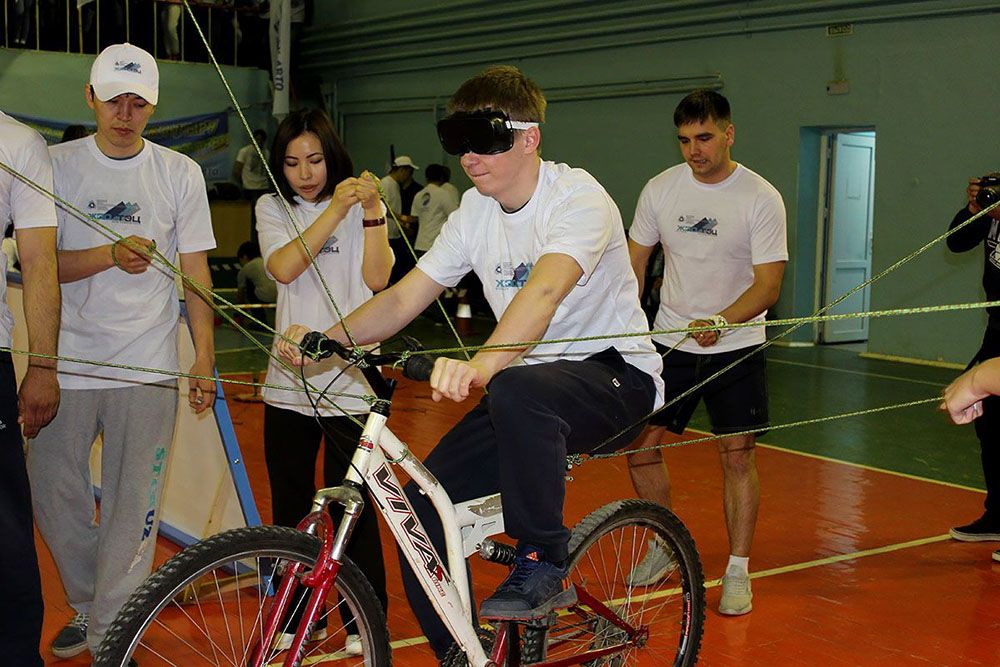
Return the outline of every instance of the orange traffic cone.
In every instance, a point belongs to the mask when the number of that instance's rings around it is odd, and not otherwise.
[[[460,299],[457,308],[455,322],[457,332],[462,336],[467,336],[473,333],[472,315],[471,306],[467,303]]]

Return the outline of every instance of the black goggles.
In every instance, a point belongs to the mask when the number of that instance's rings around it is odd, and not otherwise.
[[[499,154],[512,149],[514,140],[514,130],[522,130],[538,126],[538,122],[527,122],[511,121],[506,113],[496,110],[457,112],[438,121],[437,126],[438,137],[443,148],[448,154],[460,156],[466,153],[487,154]]]

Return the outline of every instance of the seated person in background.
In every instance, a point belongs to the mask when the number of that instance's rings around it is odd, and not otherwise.
[[[246,241],[239,247],[237,257],[241,267],[237,275],[237,290],[236,303],[241,304],[268,304],[277,302],[277,287],[275,281],[267,274],[260,252],[259,243],[252,241]],[[255,309],[254,316],[270,325],[273,324],[273,311],[266,309]]]
[[[469,271],[479,275],[498,323],[487,343],[513,347],[478,351],[469,361],[438,357],[431,378],[432,399],[464,402],[474,388],[488,387],[488,393],[447,433],[424,463],[455,503],[502,492],[505,529],[519,543],[512,573],[480,607],[483,618],[532,620],[575,601],[575,588],[566,588],[569,531],[563,523],[566,454],[590,451],[605,444],[604,451],[625,446],[639,433],[645,416],[662,403],[661,361],[647,335],[572,341],[526,348],[516,342],[646,332],[620,213],[605,189],[587,171],[540,159],[540,141],[546,101],[540,88],[513,66],[490,67],[461,85],[448,104],[452,115],[437,124],[444,150],[457,156],[474,185],[445,224],[432,247],[400,282],[374,297],[325,332],[346,344],[348,329],[359,345],[388,339],[410,322],[447,288],[455,286]],[[410,604],[438,658],[443,658],[453,641],[408,565],[403,563],[403,581]],[[406,494],[440,555],[444,550],[443,530],[427,498],[410,483]],[[276,348],[293,363],[307,363],[298,344],[310,328],[293,324]]]

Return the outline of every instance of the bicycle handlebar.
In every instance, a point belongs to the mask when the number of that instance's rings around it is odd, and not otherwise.
[[[325,359],[335,354],[346,361],[357,363],[364,374],[366,366],[371,368],[384,363],[394,364],[403,361],[402,373],[405,377],[418,381],[428,381],[434,368],[434,360],[428,356],[407,354],[403,352],[377,353],[366,351],[358,351],[347,347],[335,340],[328,338],[323,332],[311,331],[304,336],[299,346],[304,355],[316,360]]]

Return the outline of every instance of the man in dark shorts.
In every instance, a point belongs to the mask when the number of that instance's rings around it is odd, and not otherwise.
[[[765,340],[765,326],[727,330],[728,323],[764,322],[766,310],[777,301],[787,256],[784,204],[778,191],[763,178],[730,158],[735,131],[728,101],[715,91],[698,90],[684,98],[673,113],[684,161],[649,180],[639,198],[629,240],[630,258],[642,292],[647,263],[659,243],[664,253],[663,281],[654,330],[717,326],[715,330],[652,336],[664,360],[665,400],[668,408],[653,416],[637,447],[647,447],[662,443],[665,427],[680,435],[699,401],[704,398],[718,442],[724,478],[724,505],[730,550],[719,610],[726,615],[742,615],[752,610],[748,561],[759,504],[759,486],[754,455],[755,434],[729,435],[751,430],[762,433],[769,427],[764,352],[751,352]],[[629,456],[630,471],[637,494],[670,507],[669,479],[659,449]],[[653,584],[674,568],[672,557],[665,545],[651,546],[648,556],[629,574],[634,585]],[[672,400],[748,354],[739,365],[677,402]]]

